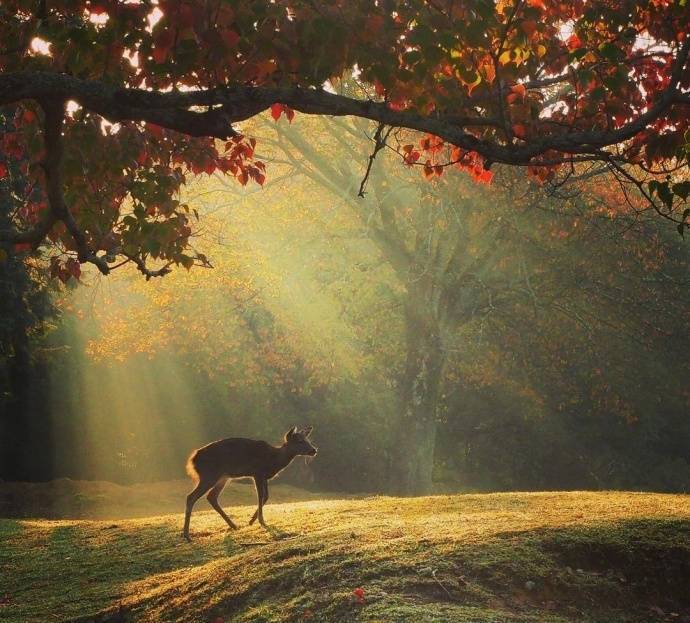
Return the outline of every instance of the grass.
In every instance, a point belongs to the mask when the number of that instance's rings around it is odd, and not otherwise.
[[[571,492],[460,495],[402,499],[385,497],[270,503],[264,512],[272,530],[246,526],[253,506],[230,507],[229,514],[246,525],[237,532],[227,532],[220,517],[201,503],[192,520],[193,543],[180,539],[181,514],[105,521],[86,520],[0,519],[0,623],[60,621],[223,622],[392,622],[524,623],[690,621],[690,497],[679,495]],[[360,587],[363,592],[360,600],[353,592]]]

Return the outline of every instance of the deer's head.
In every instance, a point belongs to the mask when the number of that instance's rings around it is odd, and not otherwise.
[[[300,430],[294,427],[285,434],[285,444],[290,451],[297,455],[315,456],[317,453],[317,448],[312,445],[308,438],[314,428],[310,426]]]

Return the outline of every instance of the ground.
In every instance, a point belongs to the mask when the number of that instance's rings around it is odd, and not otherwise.
[[[272,529],[245,526],[254,509],[250,505],[252,489],[236,484],[224,497],[228,513],[245,527],[232,533],[202,499],[192,519],[192,543],[180,537],[182,513],[142,518],[95,520],[0,519],[0,623],[57,621],[140,622],[383,622],[563,623],[567,622],[636,623],[659,621],[690,622],[690,496],[614,492],[502,493],[407,498],[373,497],[324,500],[276,485],[264,514]],[[280,502],[293,496],[301,501]]]

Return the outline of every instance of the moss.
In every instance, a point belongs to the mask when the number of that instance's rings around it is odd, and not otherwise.
[[[607,623],[663,620],[660,611],[690,616],[690,504],[687,496],[645,494],[572,492],[443,496],[403,499],[386,497],[270,504],[265,515],[275,528],[269,532],[255,526],[229,533],[213,511],[194,513],[191,544],[179,538],[181,515],[104,521],[68,520],[0,520],[1,623],[28,623],[55,619],[87,621],[123,607],[125,621],[198,623],[220,617],[228,623],[364,622],[577,622]],[[249,519],[253,507],[231,508],[233,517]],[[352,591],[363,589],[362,604]]]

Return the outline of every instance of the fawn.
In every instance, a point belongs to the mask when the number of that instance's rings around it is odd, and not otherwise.
[[[183,535],[186,540],[190,541],[189,526],[193,506],[200,497],[206,493],[207,500],[233,530],[238,528],[223,510],[217,500],[228,479],[253,476],[258,498],[258,507],[250,521],[251,526],[257,518],[262,527],[266,527],[263,516],[263,507],[268,499],[268,481],[288,466],[297,455],[313,456],[317,455],[317,449],[307,440],[314,427],[310,427],[300,430],[294,427],[286,433],[283,445],[276,447],[262,441],[240,438],[231,438],[215,441],[193,452],[187,462],[187,473],[198,482],[196,487],[187,497]]]

